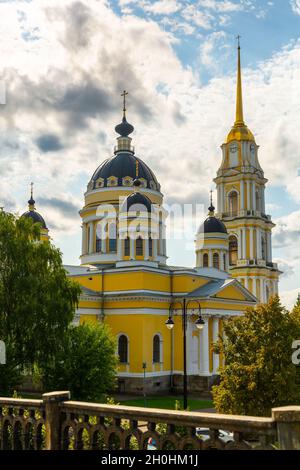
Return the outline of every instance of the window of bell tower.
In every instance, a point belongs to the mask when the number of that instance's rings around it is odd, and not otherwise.
[[[229,212],[231,216],[236,216],[238,212],[238,195],[236,191],[231,191],[228,196],[228,206]]]
[[[203,267],[208,267],[208,262],[209,262],[208,258],[208,254],[206,252],[203,256]]]
[[[229,239],[229,262],[231,266],[233,266],[237,264],[238,254],[238,242],[236,237],[234,236],[230,236]]]

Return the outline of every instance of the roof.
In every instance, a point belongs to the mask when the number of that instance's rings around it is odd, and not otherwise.
[[[235,280],[233,279],[220,279],[212,281],[211,281],[206,284],[205,285],[198,288],[188,294],[188,297],[209,297],[214,295],[219,292],[222,288],[226,287],[231,284],[235,282]]]
[[[124,186],[122,178],[129,177],[133,179],[137,178],[141,178],[145,180],[145,187],[153,190],[160,191],[160,186],[154,174],[151,170],[142,160],[138,158],[132,153],[123,151],[119,151],[112,157],[106,160],[97,168],[92,177],[90,184],[92,189],[96,188],[96,182],[99,178],[103,178],[103,187],[108,187],[108,178],[113,176],[118,179],[116,186]],[[137,172],[137,165],[138,167],[138,175]]]
[[[24,213],[23,213],[21,217],[30,218],[32,219],[34,223],[40,223],[43,229],[47,229],[47,227],[44,219],[37,211],[33,210],[30,210]]]
[[[199,228],[198,233],[198,234],[203,233],[227,233],[227,231],[226,227],[222,221],[214,216],[209,216]]]

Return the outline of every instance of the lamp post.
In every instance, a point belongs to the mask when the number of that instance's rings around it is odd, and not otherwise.
[[[188,409],[187,408],[188,391],[187,388],[187,371],[186,348],[186,339],[187,317],[187,311],[188,305],[192,302],[196,302],[198,305],[198,318],[195,323],[196,327],[200,330],[202,330],[205,323],[201,315],[201,306],[198,300],[191,299],[187,301],[184,297],[181,303],[180,300],[172,302],[169,308],[169,317],[165,324],[170,331],[174,326],[174,322],[172,318],[172,314],[173,306],[179,303],[182,309],[182,317],[183,339],[183,367],[184,371],[183,378],[183,402],[184,410]]]

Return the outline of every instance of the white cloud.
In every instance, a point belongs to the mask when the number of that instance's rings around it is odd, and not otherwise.
[[[146,4],[144,7],[145,11],[151,12],[151,13],[159,15],[166,15],[170,14],[175,13],[181,8],[180,4],[175,0],[159,0],[152,3]]]
[[[299,15],[300,15],[300,0],[290,0],[290,2],[293,12]]]
[[[280,292],[280,298],[283,305],[288,309],[292,309],[296,302],[298,295],[300,292],[300,288],[298,289],[287,290]]]

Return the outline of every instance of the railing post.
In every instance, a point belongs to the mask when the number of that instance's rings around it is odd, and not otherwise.
[[[45,417],[46,439],[46,443],[45,450],[60,450],[60,416],[59,403],[70,399],[70,391],[58,391],[56,392],[46,393],[42,395],[43,401],[45,405]]]
[[[275,422],[276,420],[278,438],[280,450],[300,450],[300,406],[286,406],[288,407],[272,408],[272,417]]]

